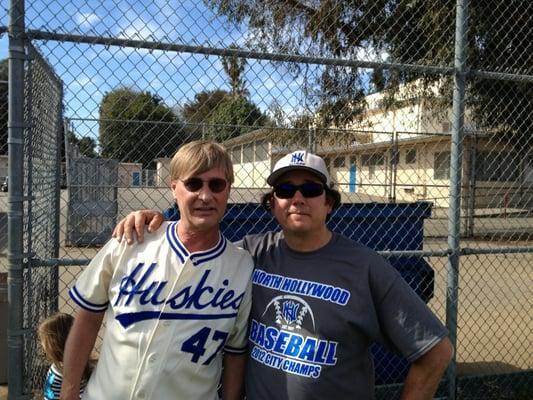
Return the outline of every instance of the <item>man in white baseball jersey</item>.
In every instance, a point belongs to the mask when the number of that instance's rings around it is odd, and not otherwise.
[[[218,399],[217,390],[223,362],[223,398],[232,399],[241,398],[246,347],[246,328],[250,309],[252,261],[248,253],[227,241],[219,232],[219,223],[224,214],[233,177],[232,163],[227,153],[219,144],[200,141],[183,145],[171,160],[171,189],[180,211],[180,221],[168,223],[141,244],[132,247],[111,239],[85,269],[69,293],[80,308],[66,345],[62,399],[78,399],[81,375],[104,318],[105,330],[99,361],[84,394],[83,399],[158,399]]]

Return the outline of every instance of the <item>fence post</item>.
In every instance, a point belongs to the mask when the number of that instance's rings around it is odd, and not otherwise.
[[[450,165],[450,205],[448,217],[448,248],[449,252],[448,263],[447,290],[446,315],[446,324],[450,333],[450,339],[454,347],[457,348],[457,318],[460,239],[461,187],[462,161],[462,151],[464,128],[465,90],[467,69],[466,60],[466,34],[467,12],[468,0],[457,0],[456,7],[456,21],[455,42],[454,77],[452,116],[451,156]],[[456,354],[453,358],[447,371],[448,385],[448,400],[456,400]]]
[[[307,150],[310,152],[316,152],[316,142],[315,144],[316,138],[316,127],[312,127],[308,129],[308,137]]]
[[[8,333],[8,374],[9,390],[8,399],[13,400],[22,398],[23,382],[23,256],[23,176],[24,93],[24,76],[25,50],[24,33],[25,29],[24,20],[24,13],[25,7],[24,0],[11,0],[9,15],[9,50],[8,137],[9,183],[8,206],[8,294],[9,310]]]
[[[464,235],[469,238],[474,237],[474,224],[476,200],[476,188],[477,174],[478,140],[475,132],[474,135],[469,138],[469,162],[468,185],[468,193],[465,224]]]
[[[57,131],[56,142],[57,146],[56,163],[55,187],[54,196],[54,210],[55,214],[53,224],[53,244],[52,257],[59,258],[61,219],[61,189],[63,185],[62,163],[61,150],[63,144],[61,140],[62,131],[66,139],[68,133],[64,129],[64,122],[62,118],[61,102],[58,106],[57,115]],[[52,282],[51,292],[55,299],[54,309],[59,311],[59,267],[57,266],[52,269]],[[63,99],[63,92],[61,87],[60,99]],[[65,153],[65,161],[66,159],[66,151]]]

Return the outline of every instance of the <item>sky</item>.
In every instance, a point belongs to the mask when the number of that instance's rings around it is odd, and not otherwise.
[[[79,135],[98,137],[98,124],[87,119],[98,119],[98,107],[103,95],[117,87],[128,87],[157,94],[169,107],[177,107],[192,99],[196,93],[204,90],[229,89],[228,81],[218,57],[173,52],[153,51],[142,49],[48,41],[37,41],[33,44],[39,49],[64,83],[65,116],[74,119],[75,132]],[[249,34],[244,26],[231,25],[225,18],[217,16],[200,1],[185,1],[163,0],[147,1],[121,0],[110,1],[106,0],[66,0],[50,1],[35,0],[26,2],[26,29],[32,29],[74,34],[167,42],[221,48],[233,43],[243,45]],[[302,77],[295,78],[285,67],[264,61],[249,60],[245,74],[251,100],[265,112],[274,101],[279,104],[287,116],[298,114],[308,108],[302,95],[303,81]],[[7,58],[7,36],[0,37],[0,58]],[[1,9],[6,11],[0,18],[1,25],[7,25],[7,0],[0,0]],[[316,74],[317,67],[310,66],[308,74]]]

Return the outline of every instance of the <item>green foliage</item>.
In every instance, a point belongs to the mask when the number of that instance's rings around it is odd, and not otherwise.
[[[84,137],[79,140],[78,147],[81,155],[86,156],[84,157],[96,158],[98,155],[96,151],[96,143],[94,139],[89,137]]]
[[[210,138],[219,141],[223,141],[241,135],[259,127],[272,123],[268,117],[252,102],[247,98],[248,93],[243,75],[246,67],[246,59],[234,56],[221,56],[221,62],[228,77],[231,90],[230,94],[226,91],[219,89],[197,93],[192,101],[185,103],[182,109],[182,115],[191,133],[198,137]],[[230,48],[237,49],[237,45],[229,45]]]
[[[222,56],[221,60],[224,70],[228,76],[230,82],[231,92],[232,96],[247,96],[249,93],[246,87],[246,83],[243,76],[247,62],[246,59],[231,55],[226,56]],[[231,49],[238,49],[239,47],[233,44],[228,47]]]
[[[108,93],[103,97],[100,107],[100,141],[102,157],[115,159],[126,162],[141,162],[144,167],[151,166],[154,159],[160,157],[171,157],[180,145],[186,141],[187,137],[182,124],[172,110],[162,102],[160,98],[147,92],[140,92],[125,88],[119,88]]]
[[[69,146],[76,146],[78,150],[80,155],[85,157],[94,158],[98,157],[98,154],[96,150],[96,142],[93,138],[87,137],[79,138],[73,133],[69,131],[67,135],[68,138]]]
[[[270,124],[270,120],[260,111],[258,107],[243,96],[235,96],[227,95],[212,112],[208,120],[209,126],[207,130],[208,137],[216,140],[223,141],[241,135],[258,128]]]
[[[454,58],[455,16],[456,0],[425,1],[421,0],[372,0],[358,1],[321,0],[310,2],[279,0],[258,1],[240,0],[205,0],[207,5],[231,21],[248,25],[251,32],[247,45],[255,50],[332,58],[354,59],[365,53],[373,61],[386,54],[388,62],[412,64],[453,66]],[[469,3],[467,63],[471,69],[531,75],[533,63],[533,2],[521,0],[488,0]],[[468,80],[468,104],[478,125],[496,130],[529,135],[533,128],[532,87],[528,82],[487,80],[475,78]],[[334,66],[321,68],[322,76],[307,84],[315,89],[305,93],[317,110],[329,110],[322,115],[327,116],[330,108],[341,114],[339,120],[331,123],[347,123],[359,115],[346,109],[353,105],[363,111],[364,99],[360,94],[367,91],[368,72],[362,69]],[[392,89],[403,83],[422,78],[430,83],[438,78],[434,75],[425,77],[405,71],[396,73],[374,69],[370,81],[375,90]],[[423,95],[434,96],[439,107],[449,107],[449,102],[439,102],[438,98],[444,96],[451,100],[452,79],[445,79],[439,94],[429,91]]]
[[[7,154],[8,150],[8,146],[7,142],[8,138],[8,129],[7,125],[8,119],[8,87],[7,83],[0,83],[0,154]],[[0,60],[0,81],[8,81],[8,59]]]
[[[261,126],[273,124],[269,118],[260,111],[258,107],[245,97],[240,95],[233,95],[223,90],[218,89],[211,91],[204,91],[196,94],[193,101],[188,102],[183,106],[182,115],[185,121],[188,125],[188,130],[196,137],[204,137],[222,141],[248,132]]]
[[[218,89],[211,91],[204,91],[197,93],[192,101],[185,103],[182,109],[182,115],[185,121],[188,125],[188,130],[197,137],[202,137],[202,124],[207,124],[213,112],[217,107],[225,98],[229,94],[226,91]]]

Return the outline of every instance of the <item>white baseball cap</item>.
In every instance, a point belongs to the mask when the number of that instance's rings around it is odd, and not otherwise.
[[[320,157],[305,150],[298,150],[286,155],[277,161],[271,173],[267,179],[267,183],[272,186],[281,175],[289,171],[296,170],[303,170],[311,172],[319,178],[326,186],[330,187],[330,177],[324,160]]]

